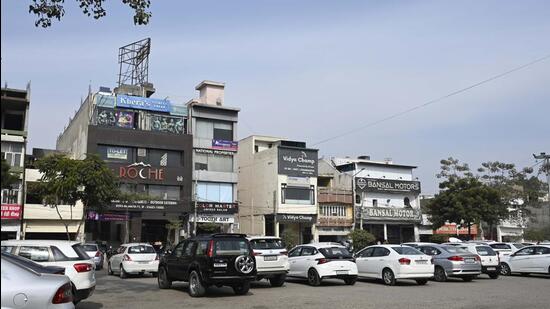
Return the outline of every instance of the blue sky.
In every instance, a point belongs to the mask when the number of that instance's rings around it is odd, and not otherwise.
[[[76,110],[90,83],[95,91],[99,86],[115,86],[118,70],[117,53],[120,46],[147,37],[152,37],[150,78],[157,90],[155,96],[185,103],[195,95],[194,86],[204,79],[227,82],[225,104],[241,108],[239,135],[242,139],[251,134],[275,135],[313,143],[441,96],[546,55],[550,53],[550,1],[181,1],[152,1],[152,18],[149,26],[133,26],[131,12],[119,1],[107,1],[107,16],[97,21],[82,15],[74,0],[66,0],[66,17],[48,29],[34,28],[34,16],[28,14],[29,0],[1,1],[1,82],[22,89],[30,79],[32,83],[29,147],[54,148],[56,138]],[[439,159],[453,156],[476,166],[482,162],[500,160],[527,167],[534,163],[531,153],[550,152],[550,59],[525,69],[425,108],[317,146],[323,156],[355,156],[365,154],[380,160],[389,156],[397,163],[418,165],[415,175],[422,181],[424,195],[436,192]]]

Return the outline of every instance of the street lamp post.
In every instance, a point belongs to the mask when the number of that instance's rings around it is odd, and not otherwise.
[[[361,168],[361,169],[352,175],[352,200],[354,213],[353,220],[353,224],[352,229],[355,229],[357,221],[356,223],[357,212],[355,210],[355,198],[356,194],[355,185],[355,176],[365,169],[366,168]],[[364,211],[363,210],[363,196],[361,196],[361,205],[360,212]],[[363,229],[362,224],[362,213],[360,213],[361,217],[361,224],[360,229]]]

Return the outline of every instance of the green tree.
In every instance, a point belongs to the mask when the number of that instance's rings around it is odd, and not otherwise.
[[[287,249],[289,250],[295,247],[295,246],[299,244],[299,235],[290,230],[286,230],[281,234],[281,238]]]
[[[65,0],[32,0],[32,2],[29,6],[29,13],[35,14],[37,18],[35,22],[36,27],[40,26],[44,28],[50,27],[52,24],[52,19],[56,19],[59,21],[65,14]],[[149,23],[149,20],[152,15],[149,9],[151,0],[122,0],[122,3],[130,7],[134,12],[133,20],[135,25],[145,25]],[[107,13],[103,6],[105,0],[76,0],[85,15],[93,17],[95,19],[99,19],[105,16]]]
[[[375,240],[375,236],[368,232],[369,231],[358,229],[354,230],[348,234],[348,238],[352,239],[353,251],[357,252],[367,246],[374,244]]]
[[[203,231],[208,234],[215,233],[219,231],[220,227],[219,225],[215,223],[208,222],[206,223],[199,223],[197,229],[199,229]]]
[[[1,158],[1,187],[2,189],[6,189],[11,188],[12,185],[16,183],[19,179],[18,177],[10,172],[11,167],[4,158]]]
[[[83,205],[83,213],[77,229],[77,236],[79,232],[86,213],[89,208],[99,212],[103,211],[104,206],[110,204],[112,200],[120,198],[121,194],[118,188],[118,184],[115,177],[112,172],[97,155],[89,155],[83,160],[74,160],[60,154],[55,154],[42,158],[36,162],[36,166],[42,174],[40,181],[45,205],[55,208],[66,229],[68,239],[70,239],[67,223],[63,219],[59,211],[59,205],[69,205],[70,209],[70,219],[73,219],[72,209],[79,200]]]

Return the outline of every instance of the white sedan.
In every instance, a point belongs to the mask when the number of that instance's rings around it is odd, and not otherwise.
[[[332,243],[311,243],[313,244],[300,245],[292,249],[288,255],[290,266],[289,272],[287,276],[292,277],[298,277],[307,278],[310,285],[315,286],[320,285],[322,280],[326,278],[335,278],[344,280],[346,285],[354,285],[357,279],[357,267],[352,256],[344,246]]]
[[[550,245],[537,245],[533,246],[528,246],[519,250],[514,253],[501,258],[501,275],[509,275],[512,273],[523,273],[521,274],[537,273],[550,274]]]
[[[158,274],[159,258],[154,247],[146,243],[131,243],[127,244],[124,244],[119,247],[116,253],[109,259],[108,266],[108,272],[111,276],[115,272],[119,274],[120,278],[126,278],[128,274],[139,274],[150,273],[154,276]]]
[[[382,279],[385,284],[390,285],[394,285],[397,279],[414,279],[420,285],[426,284],[428,280],[434,276],[434,265],[433,258],[411,247],[403,245],[378,245],[364,248],[355,255],[359,274],[359,277],[366,277]]]

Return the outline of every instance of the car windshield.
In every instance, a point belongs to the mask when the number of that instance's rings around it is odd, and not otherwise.
[[[89,252],[90,251],[98,251],[98,249],[97,245],[89,244],[85,244],[81,246],[85,249],[84,250]]]
[[[390,247],[399,254],[402,255],[423,255],[423,253],[413,248],[405,246],[393,246],[395,247]]]
[[[279,239],[254,239],[250,241],[251,244],[253,249],[261,250],[264,249],[284,249],[285,247],[284,243]]]
[[[90,259],[90,258],[86,252],[86,251],[83,246],[79,244],[76,244],[72,246],[72,247],[80,259],[84,259],[86,260]]]
[[[450,253],[470,253],[470,252],[464,249],[459,247],[449,246],[443,246],[442,248],[446,251]]]
[[[250,252],[249,248],[248,243],[245,239],[219,239],[215,241],[214,251],[214,255],[248,255]]]
[[[483,256],[493,256],[497,255],[496,253],[491,247],[487,246],[476,246],[476,250],[478,255]]]
[[[128,248],[128,253],[131,254],[147,254],[156,253],[155,249],[151,246],[145,245],[139,245],[135,246],[132,246]]]
[[[351,254],[346,248],[342,247],[327,247],[325,248],[320,248],[319,251],[327,258],[351,258],[352,256]]]

